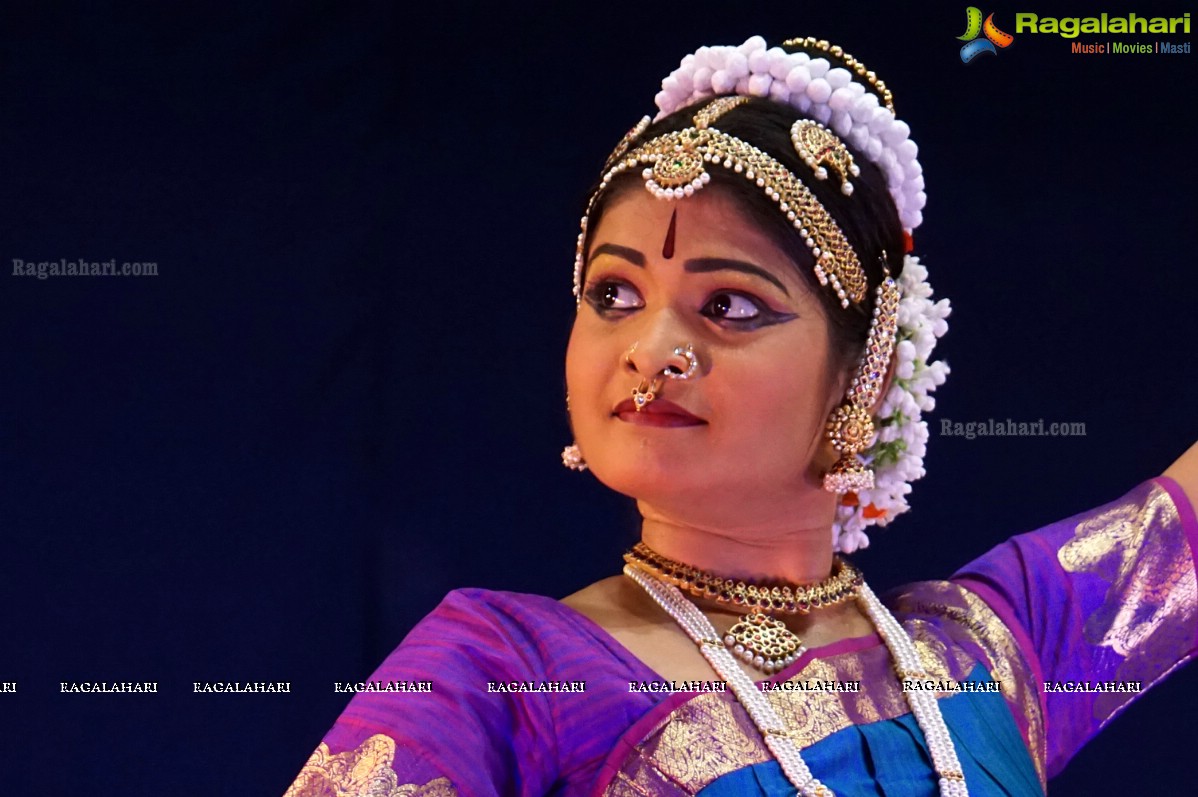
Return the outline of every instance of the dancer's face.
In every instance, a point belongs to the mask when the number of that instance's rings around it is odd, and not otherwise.
[[[717,187],[709,187],[684,200],[662,201],[637,188],[613,196],[589,240],[583,299],[570,339],[566,366],[574,437],[595,476],[613,489],[645,501],[738,501],[752,495],[778,495],[819,488],[819,477],[835,459],[823,438],[825,420],[843,394],[848,376],[833,369],[829,328],[823,309],[798,273],[796,264]],[[671,354],[675,347],[691,344],[700,366],[689,381],[662,379],[658,398],[639,413],[624,405],[641,380],[650,380],[669,364],[684,369],[687,361]]]

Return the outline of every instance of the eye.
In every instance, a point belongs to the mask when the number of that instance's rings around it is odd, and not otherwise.
[[[758,319],[762,314],[762,309],[759,304],[746,296],[737,293],[721,292],[711,298],[701,311],[703,315],[721,320],[736,321],[750,321]]]
[[[595,283],[586,290],[585,296],[590,304],[599,312],[627,310],[639,308],[644,305],[641,298],[635,289],[626,283],[608,280]]]

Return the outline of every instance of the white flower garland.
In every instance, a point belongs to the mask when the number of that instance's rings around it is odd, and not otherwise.
[[[680,66],[662,81],[662,90],[656,97],[660,119],[678,109],[716,95],[734,93],[747,96],[765,97],[791,106],[832,129],[884,172],[903,227],[909,231],[919,226],[926,198],[917,145],[909,139],[910,131],[848,68],[832,66],[826,58],[812,58],[806,53],[788,53],[780,47],[767,48],[764,38],[755,35],[739,46],[700,47],[696,53],[683,57]]]
[[[863,453],[862,458],[875,471],[875,488],[858,492],[856,506],[838,505],[833,527],[833,544],[836,551],[848,553],[870,545],[864,529],[870,525],[884,526],[910,508],[906,497],[911,491],[911,482],[924,476],[923,459],[929,434],[926,421],[922,420],[922,413],[934,409],[935,399],[929,394],[944,383],[949,371],[947,363],[930,359],[937,340],[947,332],[951,307],[947,297],[932,302],[932,288],[927,281],[927,270],[916,257],[907,254],[899,281],[900,295],[895,374],[875,420],[876,437],[872,446]]]
[[[767,48],[764,38],[755,35],[739,46],[706,46],[683,58],[679,67],[664,79],[656,100],[660,119],[676,110],[713,96],[730,93],[767,98],[792,107],[829,127],[882,170],[905,231],[910,232],[920,225],[926,198],[917,145],[909,138],[910,130],[850,70],[804,53],[788,53],[780,47]],[[920,416],[936,406],[930,392],[943,383],[950,370],[945,362],[930,360],[937,339],[946,333],[951,306],[946,298],[933,303],[926,268],[914,257],[907,254],[899,281],[900,293],[895,375],[875,422],[876,438],[861,457],[875,471],[875,488],[857,493],[855,505],[838,505],[832,529],[834,550],[847,553],[869,546],[866,526],[886,526],[898,515],[907,511],[911,482],[925,475],[923,463],[929,429]]]

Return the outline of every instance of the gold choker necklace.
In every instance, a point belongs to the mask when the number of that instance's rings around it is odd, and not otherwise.
[[[798,659],[806,651],[800,639],[771,613],[806,614],[815,609],[838,605],[856,599],[864,582],[860,572],[846,561],[836,558],[831,576],[815,584],[770,586],[720,577],[660,555],[643,543],[638,543],[623,556],[627,563],[696,596],[748,611],[747,615],[733,626],[724,637],[724,644],[739,658],[769,675],[783,669]]]

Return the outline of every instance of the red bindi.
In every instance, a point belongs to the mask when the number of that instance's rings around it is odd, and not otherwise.
[[[675,244],[676,218],[677,212],[675,208],[672,214],[670,223],[663,246],[662,255],[664,259],[671,259],[674,254]]]

